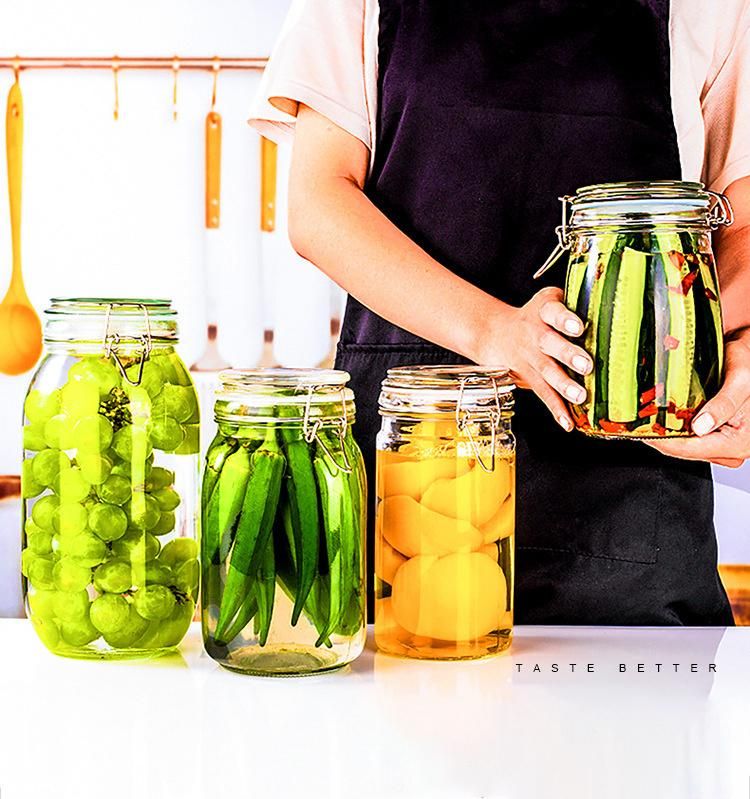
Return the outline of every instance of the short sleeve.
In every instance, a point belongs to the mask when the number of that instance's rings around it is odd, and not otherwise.
[[[733,40],[702,100],[702,106],[706,135],[706,143],[703,180],[709,188],[722,192],[733,182],[750,175],[750,3],[745,2],[739,18],[730,18],[734,33]]]
[[[365,88],[364,28],[365,0],[294,0],[263,76],[251,110],[249,123],[265,137],[280,142],[292,138],[299,104],[307,105],[362,142],[371,149],[371,135]]]

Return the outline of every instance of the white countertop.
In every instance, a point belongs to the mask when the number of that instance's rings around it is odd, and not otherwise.
[[[324,676],[292,679],[253,678],[224,671],[201,651],[199,627],[195,624],[178,655],[146,663],[74,661],[56,657],[44,650],[26,620],[0,620],[0,798],[5,799],[121,799],[185,799],[232,796],[250,799],[362,797],[493,797],[513,799],[747,799],[750,794],[750,629],[690,629],[518,628],[510,654],[481,661],[457,663],[416,662],[377,654],[370,648],[349,669]]]

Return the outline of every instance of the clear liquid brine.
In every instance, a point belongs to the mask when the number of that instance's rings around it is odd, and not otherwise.
[[[482,468],[453,422],[424,422],[417,424],[414,436],[397,450],[379,450],[377,454],[377,504],[375,552],[376,594],[375,636],[378,647],[386,652],[420,658],[460,659],[478,657],[502,651],[510,645],[512,630],[513,550],[515,515],[515,458],[511,452],[496,458],[491,472]],[[434,437],[429,436],[426,427],[434,428]]]
[[[577,428],[590,436],[655,437],[691,435],[691,421],[702,405],[719,391],[723,362],[723,329],[716,270],[709,235],[655,226],[647,231],[627,232],[600,232],[578,238],[569,263],[565,294],[565,304],[583,320],[586,328],[580,342],[594,361],[594,371],[584,379],[588,397],[583,404],[571,406]]]

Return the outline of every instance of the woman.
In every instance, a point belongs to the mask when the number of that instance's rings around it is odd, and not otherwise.
[[[750,92],[739,76],[750,67],[750,5],[743,0],[515,0],[442,3],[423,0],[309,0],[295,4],[268,68],[253,121],[263,134],[280,138],[296,126],[290,192],[290,236],[296,249],[350,292],[336,364],[351,373],[358,404],[356,432],[373,476],[378,387],[387,369],[398,364],[465,362],[508,365],[519,387],[514,428],[518,438],[517,619],[520,623],[731,625],[731,612],[718,576],[710,461],[736,466],[750,453],[750,431],[743,415],[750,411],[750,270],[744,263],[750,252]],[[694,421],[695,440],[663,443],[605,442],[567,434],[573,426],[563,398],[580,401],[585,390],[562,367],[583,375],[593,368],[589,357],[575,342],[583,323],[562,305],[563,268],[550,271],[539,284],[531,276],[553,248],[560,196],[592,182],[703,178],[705,182],[733,199],[738,222],[716,241],[728,337],[725,387]]]

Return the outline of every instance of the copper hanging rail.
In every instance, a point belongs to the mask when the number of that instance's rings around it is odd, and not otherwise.
[[[131,70],[193,70],[212,71],[218,69],[222,71],[235,70],[262,70],[268,61],[267,57],[181,57],[176,55],[167,57],[131,57],[114,55],[110,57],[24,57],[20,56],[10,57],[0,57],[0,69],[23,70],[52,69],[66,69]]]

